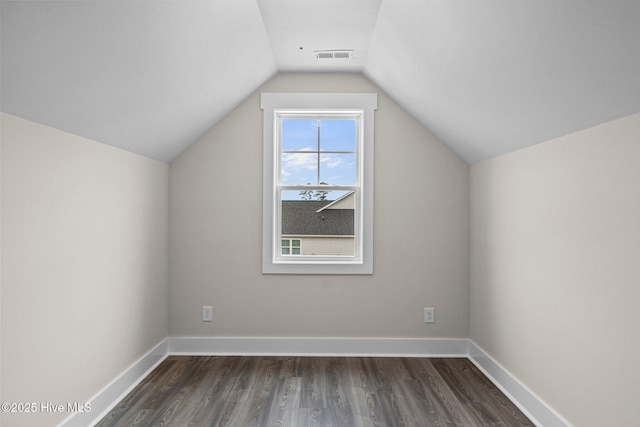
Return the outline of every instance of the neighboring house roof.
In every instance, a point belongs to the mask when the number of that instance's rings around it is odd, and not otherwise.
[[[335,200],[331,202],[331,201],[326,205],[318,210],[318,213],[328,209],[354,209],[355,201],[355,193],[352,191],[347,193]]]
[[[354,209],[322,209],[334,201],[316,201],[284,200],[282,203],[282,235],[306,235],[329,236],[354,236]]]

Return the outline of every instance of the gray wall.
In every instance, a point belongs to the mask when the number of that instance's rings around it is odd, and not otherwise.
[[[64,405],[65,413],[43,414],[2,414],[2,426],[32,426],[55,425],[67,417],[66,402],[86,402],[167,335],[168,289],[168,165],[2,113],[2,402],[48,402]]]
[[[169,320],[171,336],[308,337],[468,337],[468,166],[366,78],[357,74],[279,74],[265,84],[171,164],[170,195],[170,279]],[[262,92],[378,92],[379,98],[375,121],[375,167],[374,276],[290,276],[261,274],[262,196],[262,113],[258,96]],[[437,321],[433,326],[422,323],[424,306],[436,306]],[[213,305],[213,323],[201,322],[201,305]]]
[[[471,170],[471,338],[482,348],[575,426],[587,427],[640,425],[638,406],[640,378],[638,328],[640,324],[640,183],[640,118],[638,114],[474,165]]]

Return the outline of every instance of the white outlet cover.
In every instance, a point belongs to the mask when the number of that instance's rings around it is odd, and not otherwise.
[[[435,309],[432,307],[425,307],[424,310],[424,323],[435,323]]]
[[[212,306],[203,306],[202,309],[202,320],[204,321],[208,321],[208,322],[212,321]]]

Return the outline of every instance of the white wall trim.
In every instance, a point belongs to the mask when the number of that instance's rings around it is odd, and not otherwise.
[[[508,371],[471,340],[469,340],[468,347],[469,351],[468,358],[536,425],[540,427],[571,427],[571,424],[558,414],[539,397],[518,380]]]
[[[83,427],[93,425],[101,419],[156,367],[170,355],[290,356],[361,357],[466,357],[473,363],[528,417],[539,427],[573,427],[564,419],[476,344],[470,339],[406,338],[294,338],[270,337],[170,337],[163,340],[88,401],[92,408],[91,412],[73,414],[61,423],[58,427]]]
[[[292,338],[262,337],[169,337],[169,353],[175,355],[262,355],[266,356],[275,355],[302,356],[336,356],[421,357],[466,357],[468,353],[468,339],[375,338]]]
[[[84,427],[93,425],[101,419],[153,370],[157,366],[168,356],[168,340],[164,339],[158,344],[135,362],[121,374],[88,401],[91,405],[91,412],[77,413],[70,416],[61,423],[58,427]]]

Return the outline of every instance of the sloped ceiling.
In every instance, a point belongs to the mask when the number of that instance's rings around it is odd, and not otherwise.
[[[360,72],[372,80],[470,164],[640,111],[640,2],[629,0],[586,1],[488,0],[334,0],[10,1],[1,0],[1,111],[164,161],[172,160],[277,71]],[[316,59],[315,51],[353,50],[352,59]]]

